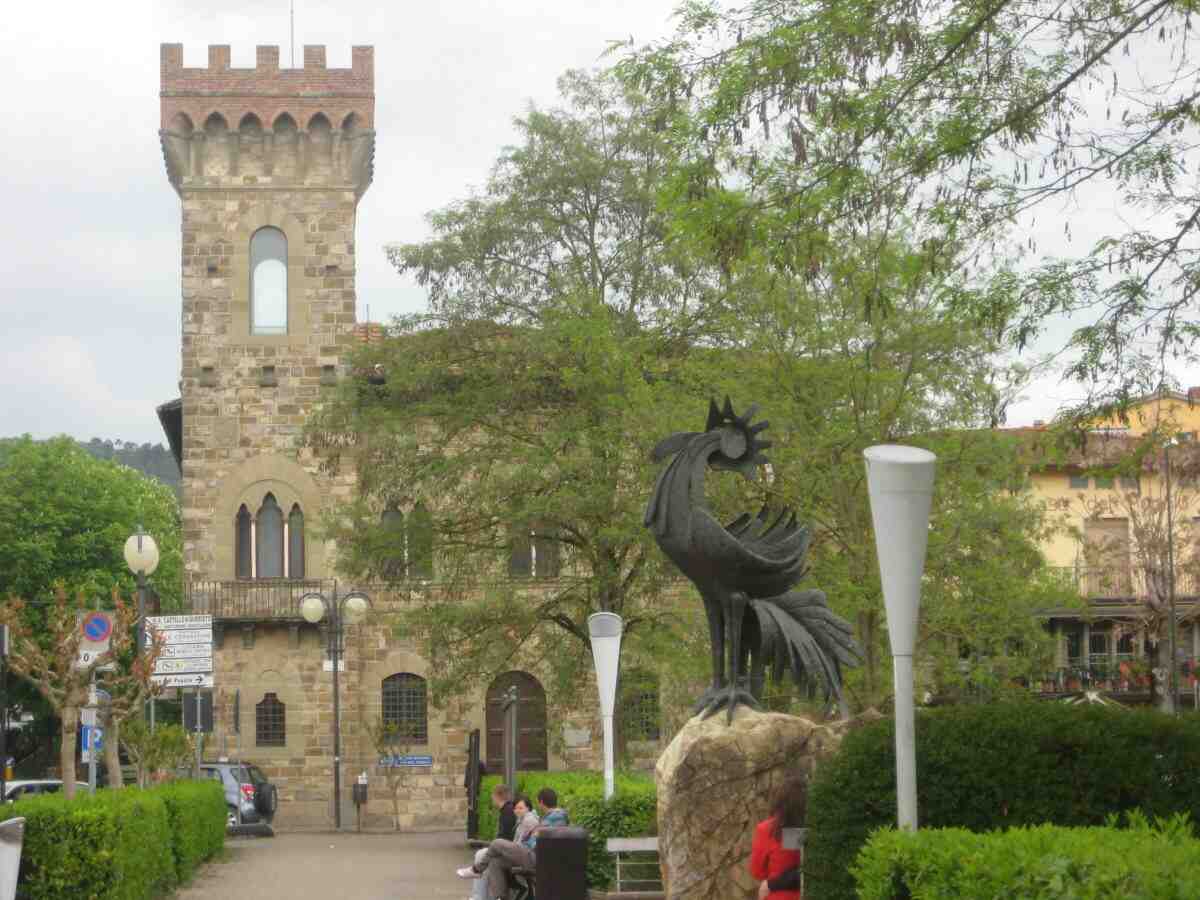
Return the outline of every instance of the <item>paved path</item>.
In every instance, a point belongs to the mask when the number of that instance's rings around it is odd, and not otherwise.
[[[176,892],[174,900],[225,900],[242,897],[258,900],[393,900],[441,900],[468,897],[471,884],[455,876],[454,869],[471,861],[462,831],[421,834],[285,834],[270,838],[227,838],[225,858],[202,867],[190,885]]]

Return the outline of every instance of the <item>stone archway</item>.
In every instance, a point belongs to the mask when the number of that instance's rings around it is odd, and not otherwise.
[[[514,684],[518,691],[518,718],[517,769],[521,771],[544,771],[548,769],[546,713],[546,701],[544,689],[535,677],[523,671],[509,671],[498,676],[489,686],[486,696],[486,740],[485,760],[489,773],[503,773],[503,696]]]

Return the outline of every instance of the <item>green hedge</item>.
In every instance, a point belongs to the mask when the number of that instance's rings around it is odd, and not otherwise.
[[[921,828],[959,827],[977,831],[1032,825],[1101,826],[1110,814],[1136,809],[1161,819],[1181,811],[1200,821],[1200,728],[1200,716],[1175,718],[1150,710],[1115,710],[1098,706],[1084,707],[1042,702],[951,707],[917,714],[918,817]],[[848,733],[838,753],[818,767],[810,790],[805,895],[812,900],[853,900],[856,895],[849,867],[873,830],[895,824],[894,724],[889,718]]]
[[[648,775],[616,773],[613,798],[606,803],[603,797],[603,776],[598,772],[518,772],[518,795],[527,795],[536,807],[536,795],[544,786],[556,790],[561,806],[567,810],[571,824],[586,828],[589,834],[588,886],[601,890],[610,885],[614,876],[614,863],[605,846],[608,837],[637,837],[657,834],[656,789],[652,778]],[[489,839],[496,834],[497,812],[490,799],[492,788],[503,780],[500,776],[485,776],[480,785],[480,838]]]
[[[30,900],[148,900],[164,893],[192,873],[197,861],[218,852],[223,844],[226,815],[223,799],[218,809],[211,795],[222,796],[219,784],[166,786],[149,790],[131,788],[78,795],[71,801],[60,794],[36,796],[19,801],[10,808],[10,816],[26,818],[20,877],[20,894]],[[199,806],[186,813],[182,804],[188,797],[196,800]],[[213,824],[215,816],[221,827],[219,840],[214,839]],[[168,811],[171,803],[178,804],[174,816]]]
[[[861,900],[892,900],[899,897],[919,897],[923,900],[993,900],[1002,896],[1032,900],[1189,900],[1200,896],[1200,842],[1191,837],[1191,826],[1183,814],[1160,827],[1150,827],[1142,815],[1134,813],[1129,828],[1068,828],[1046,825],[980,834],[961,829],[922,830],[912,834],[889,829],[876,832],[864,847],[853,868]]]
[[[165,801],[171,829],[171,846],[178,880],[182,883],[190,880],[200,862],[213,857],[223,849],[227,822],[227,808],[223,789],[219,783],[209,780],[199,781],[181,781],[165,785],[155,790]]]

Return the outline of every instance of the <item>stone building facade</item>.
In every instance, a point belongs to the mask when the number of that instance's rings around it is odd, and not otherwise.
[[[335,581],[334,548],[315,535],[317,521],[354,491],[353,472],[329,476],[296,439],[325,387],[347,376],[348,351],[377,332],[355,318],[355,226],[358,200],[370,186],[375,143],[373,47],[354,47],[351,69],[327,68],[324,47],[306,46],[303,69],[280,69],[278,47],[258,47],[255,69],[232,69],[228,46],[209,46],[207,68],[184,68],[181,44],[161,46],[161,143],[169,181],[180,197],[182,216],[182,323],[180,397],[158,410],[181,471],[186,600],[194,612],[214,615],[213,755],[239,756],[261,765],[280,789],[279,828],[328,828],[334,823],[332,667],[326,623],[311,625],[300,616],[300,598],[315,591],[331,601],[357,588],[373,602],[366,622],[346,627],[339,670],[342,823],[355,823],[351,784],[365,771],[371,786],[362,824],[370,827],[407,829],[463,827],[467,810],[463,783],[469,733],[478,728],[484,757],[498,753],[498,697],[511,684],[521,690],[529,767],[595,768],[601,759],[599,717],[593,706],[550,721],[535,662],[526,660],[479,695],[456,698],[440,711],[430,705],[424,688],[429,666],[413,646],[395,636],[394,615],[419,590],[436,590],[436,582],[382,588]],[[425,726],[382,758],[371,733],[381,722]],[[655,744],[642,744],[640,756],[652,760]],[[394,811],[388,782],[402,800]]]

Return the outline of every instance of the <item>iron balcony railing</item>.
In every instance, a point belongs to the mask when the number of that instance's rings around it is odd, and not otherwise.
[[[193,614],[206,614],[222,619],[262,620],[267,619],[301,619],[300,600],[306,593],[315,592],[330,595],[335,584],[332,580],[318,579],[308,580],[262,579],[225,581],[198,580],[185,582],[185,601]]]
[[[1080,596],[1090,600],[1138,600],[1154,596],[1166,598],[1168,588],[1165,573],[1148,572],[1144,567],[1131,566],[1102,566],[1052,567],[1051,572],[1065,584],[1078,590]],[[1175,575],[1175,593],[1177,598],[1194,598],[1200,595],[1200,574],[1191,567],[1177,567]]]
[[[1114,694],[1150,694],[1153,685],[1152,664],[1146,657],[1137,659],[1116,657],[1102,663],[1085,664],[1081,661],[1071,660],[1067,666],[1059,668],[1032,682],[1034,689],[1044,694],[1071,693],[1088,690]],[[1191,695],[1197,688],[1199,671],[1197,657],[1181,656],[1179,660],[1179,683],[1181,691]],[[1163,683],[1169,681],[1163,674]]]

